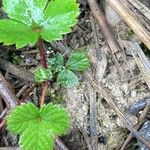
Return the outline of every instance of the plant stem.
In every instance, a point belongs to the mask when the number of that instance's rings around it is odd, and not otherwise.
[[[37,44],[39,49],[41,59],[40,60],[41,65],[45,68],[49,68],[48,67],[46,55],[46,53],[43,41],[44,40],[40,39],[39,40]]]
[[[39,40],[37,44],[40,52],[40,61],[41,65],[45,68],[48,68],[47,60],[46,53],[43,41],[44,40],[40,39]],[[46,95],[47,94],[48,84],[49,86],[48,81],[46,81],[42,83],[42,94],[40,98],[40,107],[44,104]]]

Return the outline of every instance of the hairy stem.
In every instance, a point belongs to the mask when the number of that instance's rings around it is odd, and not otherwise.
[[[42,39],[39,39],[38,44],[37,42],[40,53],[40,61],[41,65],[45,68],[48,68],[47,60],[46,53],[43,41]],[[42,94],[40,98],[40,107],[44,104],[46,95],[47,93],[48,85],[48,81],[46,81],[42,83]]]
[[[39,49],[41,59],[40,60],[41,65],[45,68],[48,68],[47,60],[46,53],[43,41],[44,40],[40,39],[39,40],[37,44]]]

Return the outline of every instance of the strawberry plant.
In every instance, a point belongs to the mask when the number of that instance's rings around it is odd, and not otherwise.
[[[48,85],[48,80],[51,80],[54,75],[57,75],[57,82],[62,84],[63,86],[70,87],[74,86],[78,84],[78,77],[74,73],[74,71],[85,71],[89,66],[89,62],[85,53],[82,52],[78,53],[73,53],[65,64],[64,59],[58,52],[51,58],[47,59],[43,41],[50,42],[54,40],[61,40],[63,35],[71,32],[71,27],[77,23],[77,18],[79,14],[79,6],[76,0],[3,0],[3,9],[7,14],[7,18],[0,20],[0,41],[5,45],[10,45],[15,44],[17,49],[26,46],[31,46],[36,44],[39,49],[40,57],[41,55],[41,62],[42,68],[37,68],[35,75],[35,81],[39,83],[43,86],[43,89],[47,89]],[[33,103],[21,104],[20,106],[16,106],[9,114],[7,118],[7,128],[12,132],[16,134],[20,134],[20,138],[19,143],[23,150],[46,150],[53,149],[54,139],[58,136],[65,134],[69,128],[70,124],[70,118],[68,112],[62,108],[57,105],[48,104],[44,104],[45,94],[45,90],[43,90],[40,103],[40,108],[36,107]]]
[[[71,55],[65,65],[64,59],[62,55],[58,53],[55,54],[52,58],[48,59],[48,69],[43,68],[39,68],[36,70],[35,77],[36,82],[40,82],[46,80],[50,80],[52,77],[52,71],[55,76],[56,73],[57,77],[57,82],[61,84],[62,86],[70,88],[71,87],[76,86],[79,82],[78,78],[74,73],[73,71],[78,71],[82,72],[89,68],[89,61],[87,57],[86,53],[82,52],[76,52]]]
[[[12,112],[11,112],[7,118],[7,128],[13,132],[13,133],[20,134],[20,139],[19,143],[22,149],[26,150],[30,150],[31,148],[34,150],[46,150],[53,149],[54,140],[53,140],[55,136],[59,136],[65,133],[68,129],[70,125],[70,119],[68,113],[63,109],[56,105],[49,104],[45,105],[44,105],[39,109],[34,105],[31,103],[26,103],[28,104],[23,104],[20,106],[16,106]]]

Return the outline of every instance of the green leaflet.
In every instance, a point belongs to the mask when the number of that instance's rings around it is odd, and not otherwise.
[[[36,118],[38,114],[38,109],[31,103],[27,104],[29,105],[23,104],[20,106],[16,106],[13,110],[9,115],[7,119],[7,128],[11,130],[11,132],[12,132],[16,134],[20,134],[24,132],[27,127],[28,127],[36,121]]]
[[[42,68],[38,68],[35,72],[34,79],[35,77],[35,82],[39,82],[38,83],[48,80],[50,80],[52,77],[52,71],[51,73],[50,69]]]
[[[38,150],[45,150],[49,149],[52,150],[53,144],[53,140],[54,136],[58,136],[66,133],[68,130],[70,126],[70,118],[68,112],[62,108],[61,108],[57,105],[47,104],[49,105],[44,105],[39,109],[34,105],[31,103],[27,103],[29,104],[23,104],[14,108],[7,118],[7,128],[14,133],[19,134],[17,133],[21,134],[19,143],[22,149],[25,150],[31,150],[29,149]]]
[[[32,45],[37,41],[39,37],[39,33],[33,31],[31,27],[26,26],[26,25],[14,20],[10,19],[2,19],[4,20],[0,20],[0,42],[4,42],[5,45],[9,45],[16,44],[16,47],[23,47],[27,45],[27,44]]]
[[[74,53],[70,56],[68,62],[67,60],[66,68],[74,71],[84,71],[89,68],[90,64],[89,65],[89,60],[86,53],[82,52],[78,52]]]
[[[3,0],[3,9],[7,12],[9,17],[13,19],[23,23],[27,25],[27,26],[31,26],[34,21],[37,24],[41,22],[43,18],[44,14],[44,12],[43,12],[46,6],[47,2],[47,0]]]
[[[62,39],[62,35],[71,32],[71,27],[77,23],[77,18],[79,14],[79,10],[78,6],[79,6],[76,2],[76,0],[53,0],[49,3],[48,0],[3,0],[3,9],[7,12],[10,19],[9,18],[5,24],[3,20],[0,20],[0,30],[2,30],[0,33],[2,35],[0,38],[0,42],[3,42],[8,45],[15,44],[17,48],[20,48],[26,45],[32,45],[36,43],[39,37],[40,37],[49,42],[53,40],[57,40]],[[10,28],[11,24],[13,24],[12,28]],[[4,25],[6,29],[4,31]]]
[[[55,66],[55,67],[59,66],[63,66],[64,64],[64,60],[63,56],[59,53],[56,53],[53,57],[48,59],[48,65],[51,66]]]
[[[43,122],[39,122],[35,124],[29,128],[26,129],[24,133],[20,136],[20,139],[19,144],[22,150],[31,150],[29,149],[36,150],[53,150],[53,145],[54,143],[52,135],[49,132],[49,131],[46,126]]]
[[[59,74],[58,73],[57,82],[61,84],[63,86],[70,88],[74,86],[78,85],[79,81],[78,78],[72,71],[68,70],[62,70]]]

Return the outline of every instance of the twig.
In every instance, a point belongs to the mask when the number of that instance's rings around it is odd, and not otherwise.
[[[118,71],[119,75],[119,76],[122,80],[122,72],[119,66],[119,64],[116,57],[119,54],[116,54],[122,51],[122,50],[119,44],[115,38],[115,37],[112,30],[111,31],[111,26],[109,25],[107,21],[104,13],[103,10],[102,6],[97,4],[96,0],[88,0],[88,3],[92,12],[94,16],[98,22],[100,26],[100,28],[102,31],[105,37],[109,47],[112,53],[113,59],[115,63],[115,65]]]
[[[14,75],[21,80],[33,83],[35,82],[34,79],[34,74],[28,71],[16,66],[9,62],[1,58],[0,59],[0,68],[3,70],[7,71],[12,74]]]
[[[92,139],[96,140],[93,142],[95,142],[93,146],[92,145],[92,150],[97,150],[97,145],[98,147],[97,142],[97,138],[98,140],[97,133],[97,124],[96,126],[97,122],[97,112],[96,97],[96,93],[93,88],[89,85],[88,86],[89,95],[90,105],[90,124],[89,122],[90,126],[90,135],[91,139]]]
[[[150,9],[143,4],[139,1],[131,0],[127,0],[137,9],[146,17],[148,17],[146,18],[150,20]]]
[[[0,129],[5,125],[6,121],[4,120],[3,119],[0,123]]]
[[[98,5],[96,1],[97,0],[88,0],[88,3],[91,9],[94,16],[97,20],[100,26],[102,31],[104,34],[108,44],[110,48],[113,53],[114,54],[118,52],[118,51],[122,51],[121,48],[118,43],[115,39],[112,31],[111,28],[108,23],[105,16],[101,6],[98,7]]]
[[[18,147],[1,147],[0,150],[20,150],[20,148]]]
[[[40,107],[44,104],[47,92],[49,84],[48,81],[45,81],[42,85],[42,94],[40,98]]]
[[[138,124],[137,124],[133,127],[138,130],[143,123],[146,115],[150,107],[150,103],[149,102],[142,112],[139,118],[139,120]],[[122,146],[120,150],[124,150],[126,146],[131,140],[133,136],[132,137],[132,133],[130,133],[125,141]]]
[[[9,84],[2,75],[0,72],[0,94],[5,102],[7,106],[8,109],[12,109],[14,106],[18,104],[17,99],[14,93],[12,93],[11,86]]]
[[[134,42],[124,41],[125,42],[121,41],[124,43],[125,47],[131,51],[137,65],[140,71],[143,76],[145,81],[147,84],[147,85],[149,88],[150,90],[150,63],[146,57],[144,53],[140,47],[138,43]]]
[[[16,97],[18,98],[26,91],[29,86],[28,84],[25,84],[17,94]]]
[[[67,145],[63,145],[65,144],[58,138],[57,137],[55,141],[59,149],[60,150],[70,150],[65,146]]]
[[[136,16],[134,15],[133,15],[132,11],[123,5],[124,4],[119,1],[121,0],[106,0],[106,3],[107,1],[109,5],[112,6],[112,7],[121,17],[129,26],[135,33],[136,34],[137,34],[140,39],[147,47],[148,48],[150,49],[150,32],[149,32],[142,26],[140,22],[136,20]]]
[[[0,115],[0,119],[1,119],[6,115],[8,110],[7,111],[7,107]]]
[[[21,102],[25,102],[27,98],[34,89],[36,86],[36,84],[33,84],[28,90],[24,92],[23,97],[20,101]]]
[[[88,148],[88,150],[93,150],[92,147],[90,143],[91,143],[86,131],[83,127],[81,131],[83,135]]]

